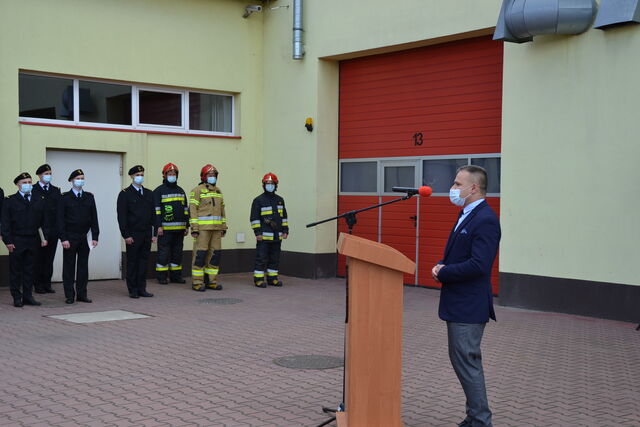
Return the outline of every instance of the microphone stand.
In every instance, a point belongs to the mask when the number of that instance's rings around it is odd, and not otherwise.
[[[366,211],[384,206],[389,204],[407,200],[413,197],[416,193],[408,193],[404,196],[396,199],[357,210],[353,210],[336,216],[312,223],[306,225],[307,229],[327,222],[344,218],[348,228],[348,233],[352,234],[354,226],[357,222],[356,214]],[[345,411],[345,391],[346,345],[346,333],[344,334],[343,355],[343,360],[345,360],[343,367],[342,400],[337,409],[333,409],[328,407],[322,406],[322,412],[329,414],[334,414],[331,418],[316,427],[322,427],[336,420],[335,412],[341,412]],[[348,324],[349,290],[348,265],[346,265],[345,296],[345,325]]]

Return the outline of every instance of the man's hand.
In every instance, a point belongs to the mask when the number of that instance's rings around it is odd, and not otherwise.
[[[162,227],[159,227],[157,230],[157,235],[159,236],[163,236],[163,234],[164,232]]]
[[[188,227],[186,230],[185,228],[183,235],[186,236],[189,234]]]
[[[256,238],[257,241],[261,241],[263,240],[263,236],[261,235],[257,235]]]
[[[152,243],[155,243],[153,244],[157,243],[157,238],[158,237],[154,236],[152,238]]]
[[[70,242],[67,240],[61,242],[63,249],[69,249],[70,247]]]
[[[439,283],[440,283],[438,276],[439,271],[446,265],[442,264],[436,264],[432,269],[432,276],[435,281]]]
[[[225,237],[227,232],[226,230],[222,230],[221,235],[221,237]]]
[[[283,239],[287,239],[288,237],[288,233],[284,233],[282,236]]]
[[[191,236],[195,239],[199,236],[199,232],[195,231],[196,232],[191,232]]]
[[[128,245],[132,245],[134,243],[134,239],[132,237],[128,237],[124,239],[127,246]]]
[[[49,241],[45,240],[41,242],[41,247],[46,247],[48,243],[48,242]]]
[[[6,244],[7,250],[8,248],[9,253],[12,253],[15,248],[15,245],[13,244]]]
[[[93,248],[97,247],[98,243],[98,241],[96,240],[92,240],[92,243],[91,244]]]

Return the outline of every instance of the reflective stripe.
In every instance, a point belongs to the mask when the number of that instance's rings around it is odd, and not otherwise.
[[[261,215],[268,215],[273,214],[272,207],[268,206],[269,207],[261,207]]]
[[[259,220],[253,220],[255,221],[251,221],[251,226],[253,229],[258,228],[260,227],[261,221]]]
[[[268,269],[267,272],[268,276],[276,276],[278,275],[278,271],[276,270]]]
[[[177,265],[172,263],[170,266],[170,270],[173,271],[182,270],[182,266],[181,265]]]
[[[155,207],[155,209],[156,213],[160,213],[161,212],[161,208],[159,207]]]
[[[189,222],[191,223],[189,224],[195,224],[193,223],[197,224],[198,223],[198,219],[190,218]]]
[[[274,233],[263,232],[262,234],[263,240],[274,240]]]
[[[200,205],[200,202],[194,199],[190,199],[189,202],[197,205]]]
[[[208,198],[212,197],[221,198],[223,197],[221,193],[218,193],[213,192],[209,193],[202,193],[200,194],[200,198]]]
[[[175,197],[163,198],[161,199],[161,203],[165,203],[175,201],[179,201],[183,202],[184,201],[184,197],[180,196],[182,197]]]
[[[219,216],[201,216],[203,217],[198,217],[198,219],[196,220],[198,224],[221,224],[223,223],[223,219]]]
[[[162,226],[163,230],[167,231],[178,230],[184,230],[187,228],[186,225],[183,225],[179,226]]]
[[[211,275],[217,275],[219,270],[217,269],[212,269],[206,268],[205,270],[206,274]]]
[[[289,219],[286,218],[282,219],[282,226],[288,226],[288,220]]]
[[[156,265],[156,271],[168,271],[169,269],[169,267],[165,265],[166,266],[164,266],[157,264]]]
[[[204,276],[204,271],[200,270],[198,270],[192,269],[192,276],[196,276],[199,277]]]
[[[254,271],[254,277],[264,277],[265,275],[264,271],[256,271],[258,270]]]
[[[283,205],[279,205],[277,206],[278,212],[281,216],[283,215],[283,211],[284,207]]]

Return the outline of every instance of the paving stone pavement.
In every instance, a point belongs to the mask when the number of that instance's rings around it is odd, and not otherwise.
[[[89,293],[95,303],[64,305],[61,284],[54,285],[55,295],[35,295],[46,304],[41,307],[13,308],[7,288],[0,289],[0,426],[315,426],[327,419],[320,407],[335,406],[341,401],[342,369],[298,370],[274,365],[274,358],[297,355],[342,356],[344,325],[344,280],[308,280],[284,277],[284,288],[254,289],[250,274],[221,275],[224,291],[193,292],[185,285],[148,285],[155,298],[129,299],[123,281],[90,282]],[[640,335],[633,324],[575,316],[497,307],[498,322],[491,322],[484,335],[483,352],[489,398],[496,426],[640,426]],[[448,361],[445,324],[437,318],[438,291],[405,287],[403,402],[404,426],[455,426],[464,416],[464,396]],[[149,318],[77,325],[43,316],[109,310],[126,310],[153,316]],[[239,298],[243,302],[230,305],[205,304],[198,301],[205,298]]]

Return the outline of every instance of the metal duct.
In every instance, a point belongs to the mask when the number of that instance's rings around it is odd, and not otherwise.
[[[549,34],[562,34],[571,35],[583,33],[590,27],[596,14],[597,6],[595,0],[503,0],[503,3],[493,39],[520,43],[533,40],[533,36]]]
[[[596,19],[593,28],[605,30],[609,28],[630,24],[635,24],[640,23],[640,6],[638,0],[609,0],[601,2],[597,18]]]
[[[302,4],[302,0],[294,0],[293,5],[293,59],[298,60],[303,59],[304,53],[304,48],[302,40],[303,28],[302,14],[303,12]]]

